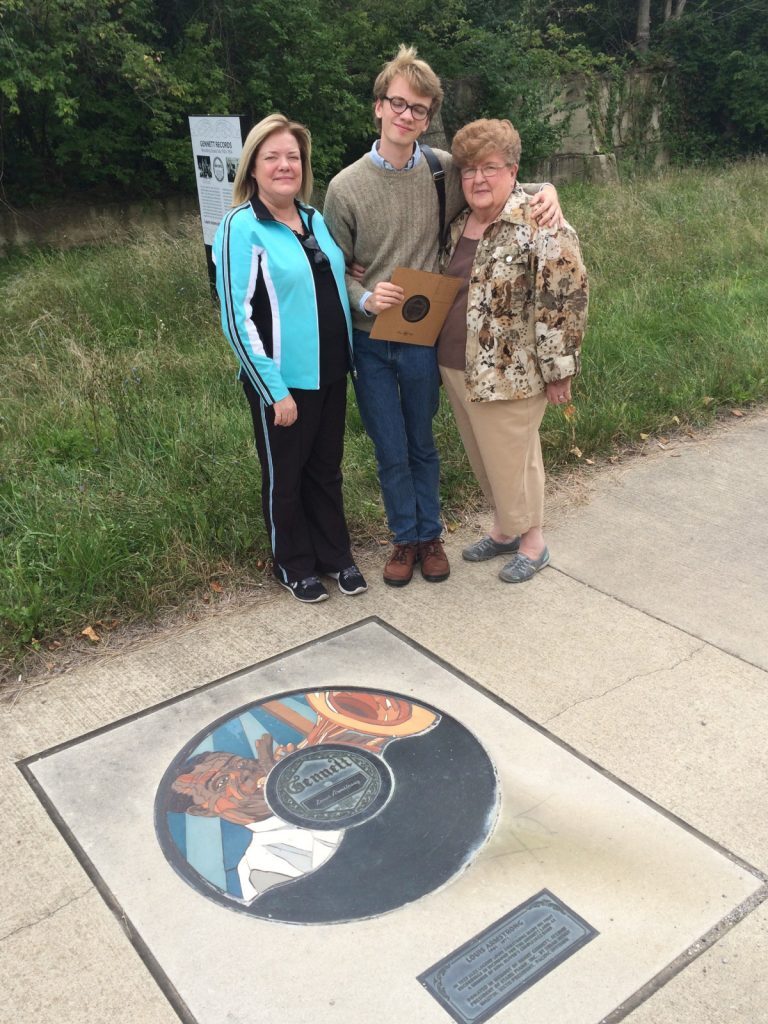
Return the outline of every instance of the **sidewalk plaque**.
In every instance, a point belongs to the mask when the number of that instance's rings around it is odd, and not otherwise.
[[[545,889],[515,909],[421,975],[417,978],[459,1024],[481,1024],[597,935],[597,931]]]
[[[154,685],[171,698],[26,759],[18,765],[184,1024],[220,1024],[224,1021],[400,1022],[584,1024],[614,1017],[656,991],[766,897],[762,875],[576,753],[477,683],[378,619],[368,619],[285,652],[286,632],[265,635],[264,648],[276,656],[200,686],[206,667],[178,656],[186,641],[176,639],[157,665]],[[46,844],[31,878],[43,901],[72,875],[63,846],[41,832]],[[75,1017],[88,992],[77,993]]]

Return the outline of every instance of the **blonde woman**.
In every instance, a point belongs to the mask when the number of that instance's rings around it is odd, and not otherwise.
[[[262,472],[262,510],[273,553],[275,578],[298,600],[313,604],[329,597],[319,575],[335,577],[342,594],[355,595],[368,588],[352,557],[343,506],[341,469],[346,405],[346,375],[352,364],[351,329],[343,254],[333,240],[320,213],[308,204],[312,192],[311,139],[306,127],[274,113],[257,124],[247,135],[233,186],[234,206],[220,224],[213,245],[223,329],[240,363],[240,378],[251,409],[256,445]]]

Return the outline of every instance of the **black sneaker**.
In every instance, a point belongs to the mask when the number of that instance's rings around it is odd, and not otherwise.
[[[317,603],[328,599],[329,595],[325,587],[317,576],[311,576],[302,580],[293,582],[286,582],[278,577],[276,577],[277,581],[293,595],[298,600],[304,603]]]
[[[326,575],[337,580],[339,589],[342,594],[349,596],[361,593],[368,589],[367,583],[356,565],[354,564],[338,572],[331,572]]]

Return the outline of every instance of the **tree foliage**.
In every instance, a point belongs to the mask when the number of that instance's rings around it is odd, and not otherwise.
[[[514,2],[494,25],[473,0],[183,0],[0,0],[0,130],[3,192],[13,203],[82,189],[150,194],[191,186],[186,115],[233,112],[255,120],[276,109],[309,124],[314,135],[316,176],[322,182],[371,141],[371,85],[376,72],[402,40],[402,24],[409,24],[408,38],[445,78],[450,99],[446,112],[455,121],[482,114],[512,115],[524,134],[528,156],[542,156],[557,138],[542,111],[559,57],[520,31],[521,4]]]
[[[659,52],[668,56],[676,69],[667,115],[667,128],[677,157],[682,161],[709,158],[713,155],[735,156],[766,151],[768,143],[768,0],[691,0],[682,18],[666,25]]]
[[[149,190],[179,179],[182,162],[178,124],[186,111],[211,97],[221,111],[224,77],[217,64],[214,45],[202,22],[191,19],[170,39],[149,0],[0,0],[0,122],[5,189],[15,197],[99,187],[112,190],[125,186]]]
[[[84,190],[112,194],[150,195],[192,187],[187,114],[239,113],[254,121],[276,109],[309,124],[314,136],[316,173],[320,183],[369,144],[372,135],[371,84],[378,69],[402,41],[412,42],[441,75],[446,87],[445,121],[449,131],[476,115],[509,116],[520,129],[529,163],[552,152],[558,136],[545,111],[561,75],[572,70],[593,70],[634,62],[662,62],[671,80],[668,120],[682,155],[697,155],[706,149],[734,153],[764,150],[768,120],[766,36],[768,0],[549,0],[277,0],[0,0],[0,197],[16,205]],[[640,21],[647,27],[647,48],[637,34]]]

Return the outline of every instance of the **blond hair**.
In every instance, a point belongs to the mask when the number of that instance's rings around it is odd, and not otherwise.
[[[443,101],[443,91],[440,79],[427,62],[417,57],[416,47],[400,44],[397,54],[392,60],[384,64],[375,81],[373,89],[374,101],[381,101],[387,93],[392,82],[396,76],[401,75],[413,90],[420,95],[429,97],[431,101],[429,118],[434,117],[439,111]],[[381,120],[373,112],[377,130],[381,129]]]
[[[489,119],[479,119],[468,124],[459,130],[454,137],[451,149],[453,158],[459,168],[474,165],[495,151],[500,151],[511,166],[519,164],[521,152],[521,140],[519,134],[509,120]]]
[[[273,113],[260,121],[249,132],[244,143],[233,185],[233,207],[246,202],[259,190],[252,173],[256,158],[261,147],[269,137],[277,132],[288,131],[295,137],[301,156],[302,174],[302,183],[299,196],[302,202],[309,203],[313,186],[313,175],[311,165],[311,136],[309,130],[302,124],[291,121],[281,113]]]

